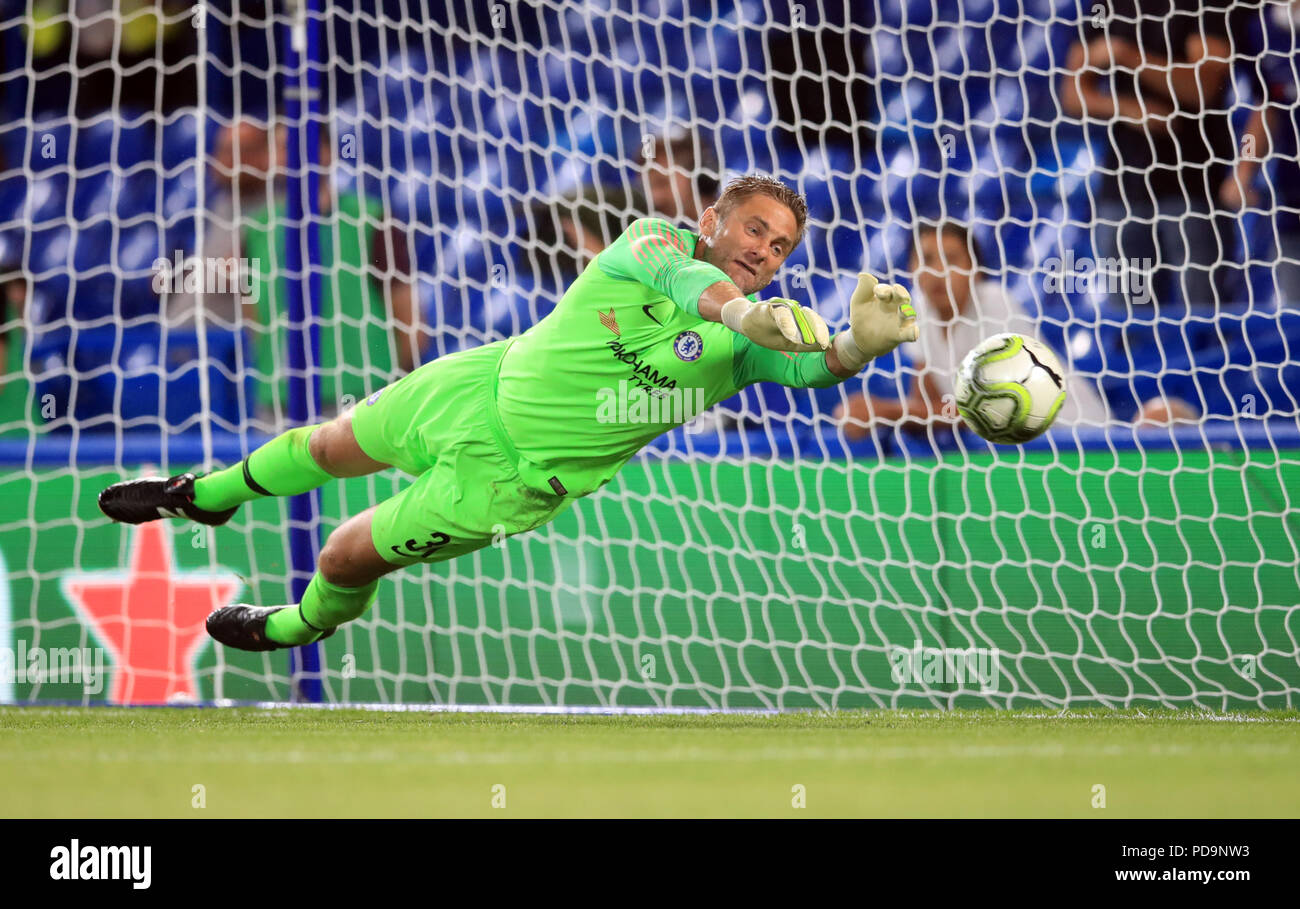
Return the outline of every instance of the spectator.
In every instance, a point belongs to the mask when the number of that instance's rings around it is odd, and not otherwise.
[[[921,333],[917,343],[903,346],[911,356],[915,377],[909,394],[903,399],[861,394],[836,408],[835,419],[843,422],[846,436],[852,440],[866,436],[875,420],[900,425],[907,431],[923,431],[931,422],[951,427],[959,421],[952,398],[954,377],[966,353],[992,334],[1012,332],[1038,337],[1038,324],[1011,299],[1000,281],[980,278],[979,250],[965,228],[953,222],[921,225],[909,267],[916,275],[913,301]],[[1107,410],[1094,384],[1073,373],[1067,379],[1067,397],[1054,425],[1100,425],[1107,420]]]
[[[185,0],[35,0],[31,8],[33,30],[30,39],[33,75],[32,100],[34,113],[48,112],[82,119],[135,104],[167,114],[197,104],[198,27],[194,4]]]
[[[1234,169],[1219,186],[1219,198],[1230,211],[1259,207],[1273,213],[1277,244],[1274,274],[1279,302],[1285,306],[1300,306],[1300,127],[1300,92],[1297,88],[1296,68],[1300,60],[1300,3],[1269,3],[1262,8],[1263,15],[1252,22],[1249,43],[1252,66],[1247,67],[1258,91],[1260,105],[1252,111],[1242,143],[1244,149]],[[1270,166],[1262,197],[1256,177],[1266,161]]]
[[[643,178],[650,209],[646,214],[662,217],[676,224],[697,224],[701,213],[717,201],[720,176],[716,159],[706,140],[697,134],[681,130],[663,137],[654,143],[654,156],[648,156],[643,167]]]
[[[535,275],[555,278],[556,287],[567,287],[590,262],[622,233],[630,222],[644,213],[646,202],[639,194],[629,195],[621,189],[610,187],[597,188],[581,187],[578,191],[555,202],[539,205],[534,210],[535,232],[529,250]]]
[[[386,219],[381,203],[352,191],[335,193],[332,180],[333,144],[328,128],[321,128],[318,237],[321,266],[320,335],[320,398],[324,415],[339,412],[419,365],[429,338],[418,326],[414,307],[410,257],[404,228]],[[272,375],[285,376],[288,323],[288,279],[285,254],[287,205],[283,200],[254,214],[244,225],[243,253],[257,269],[256,294],[255,360],[260,377],[259,406],[264,416],[283,414],[287,399],[282,386],[266,380]],[[277,167],[287,161],[287,131],[281,129],[277,137]]]
[[[506,281],[490,281],[481,295],[475,288],[468,308],[477,329],[491,336],[509,337],[527,329],[549,311],[584,270],[644,209],[644,199],[614,187],[581,186],[561,198],[536,204],[528,214],[530,243],[517,245],[516,272]],[[464,343],[464,327],[452,321],[441,333],[440,344],[454,350]],[[447,289],[458,301],[464,299],[461,288],[453,285]]]
[[[1234,157],[1227,113],[1232,29],[1224,0],[1112,0],[1102,27],[1095,26],[1094,3],[1087,1],[1080,26],[1094,37],[1082,37],[1069,51],[1060,100],[1067,115],[1110,123],[1109,140],[1095,214],[1094,250],[1110,270],[1156,267],[1143,287],[1153,287],[1158,302],[1182,301],[1193,307],[1212,307],[1217,301],[1213,267],[1225,258],[1210,203],[1226,172],[1222,162]],[[1121,292],[1113,297],[1116,305],[1140,304],[1146,300]]]
[[[25,314],[28,285],[25,275],[20,269],[13,245],[6,237],[0,235],[0,434],[26,434],[32,425],[32,405],[29,399],[29,387],[25,379]]]
[[[872,3],[846,3],[786,4],[785,10],[798,10],[799,16],[769,29],[765,75],[776,118],[774,135],[799,147],[814,148],[828,143],[863,151],[876,145],[869,124],[880,120],[873,108],[874,88],[869,78],[871,37],[879,5]],[[779,16],[782,5],[773,5],[772,14]]]
[[[264,209],[282,196],[282,186],[277,190],[273,183],[274,167],[274,144],[271,130],[249,121],[234,122],[218,134],[209,169],[210,183],[216,191],[206,197],[206,215],[201,256],[205,260],[239,260],[243,255],[240,233],[240,223],[245,215]],[[243,294],[233,290],[229,293],[204,293],[203,301],[206,317],[223,327],[234,331]],[[168,296],[166,304],[169,324],[186,325],[193,323],[197,301],[195,293],[179,293]],[[232,286],[245,277],[232,273]]]

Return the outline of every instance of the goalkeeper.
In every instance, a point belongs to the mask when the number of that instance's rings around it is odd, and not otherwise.
[[[792,387],[827,387],[855,375],[872,359],[918,336],[907,290],[862,273],[851,301],[851,329],[831,337],[824,321],[810,309],[782,298],[753,302],[801,239],[808,210],[801,196],[773,178],[749,175],[730,183],[714,207],[702,213],[698,236],[657,219],[639,219],[583,271],[550,315],[517,337],[440,358],[391,383],[331,422],[286,431],[232,467],[201,477],[146,478],[116,483],[99,494],[101,511],[127,524],[179,516],[215,526],[228,521],[240,504],[260,497],[300,495],[337,477],[362,476],[393,466],[417,478],[401,493],[345,521],[327,539],[301,603],[294,606],[227,605],[208,616],[208,633],[227,646],[254,651],[309,644],[363,614],[375,597],[379,578],[406,565],[447,560],[482,548],[499,537],[533,530],[608,482],[634,454],[656,437],[695,416],[679,407],[646,407],[651,398],[685,397],[711,406],[756,381],[774,381]],[[612,418],[607,405],[616,389],[629,406]]]

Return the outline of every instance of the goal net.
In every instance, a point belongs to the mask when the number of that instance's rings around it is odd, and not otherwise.
[[[1051,0],[688,3],[678,0],[524,3],[40,2],[0,6],[5,115],[0,124],[0,702],[322,701],[340,704],[679,709],[1158,706],[1206,709],[1296,707],[1300,686],[1296,488],[1300,490],[1298,250],[1295,93],[1269,75],[1295,58],[1297,25],[1264,9],[1138,21],[1103,6]],[[311,573],[310,550],[344,519],[398,492],[412,479],[392,471],[324,486],[312,507],[262,499],[216,530],[170,521],[125,528],[99,514],[96,493],[119,478],[232,465],[280,430],[333,417],[420,363],[519,333],[549,314],[581,268],[635,218],[654,214],[688,228],[732,175],[771,173],[806,195],[808,232],[767,292],[809,304],[839,331],[860,269],[913,288],[925,334],[836,389],[755,386],[653,444],[608,485],[544,527],[459,559],[391,574],[366,616],[306,653],[243,654],[212,644],[202,626],[209,610],[228,603],[285,604]],[[1046,436],[1023,446],[993,446],[953,424],[951,371],[965,349],[1003,329],[1034,335],[1054,349],[1069,375],[1070,410]],[[1196,52],[1206,83],[1187,85],[1177,64]],[[1238,174],[1238,210],[1222,181]]]

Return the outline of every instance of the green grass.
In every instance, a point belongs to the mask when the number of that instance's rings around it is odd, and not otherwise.
[[[1300,712],[1207,716],[1155,712],[876,712],[766,716],[580,717],[234,709],[0,708],[0,815],[7,817],[245,817],[254,816],[579,817],[1025,816],[1056,817],[1300,816]],[[1106,807],[1093,808],[1093,785],[1105,785]],[[806,808],[792,808],[794,786],[804,786]],[[491,806],[496,785],[505,786],[505,808]],[[195,785],[203,786],[206,807],[193,807]]]

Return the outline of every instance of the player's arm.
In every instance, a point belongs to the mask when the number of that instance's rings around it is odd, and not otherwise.
[[[771,381],[792,387],[829,387],[857,374],[872,360],[893,350],[904,341],[916,341],[918,336],[915,311],[910,303],[910,293],[900,285],[881,284],[874,276],[861,272],[858,285],[850,299],[850,330],[836,334],[826,351],[792,353],[767,349],[754,345],[739,348],[737,380],[740,385],[761,381]]]
[[[773,350],[749,343],[742,336],[738,350],[738,359],[744,362],[737,383],[742,386],[759,381],[770,381],[790,387],[811,388],[830,387],[858,374],[861,369],[852,369],[842,364],[833,346],[826,351],[796,352]]]
[[[722,270],[691,255],[682,234],[662,219],[644,218],[636,220],[621,237],[598,257],[597,264],[607,275],[638,281],[672,300],[683,310],[702,319],[722,323],[764,348],[787,351],[825,351],[830,344],[829,331],[824,321],[811,310],[793,301],[776,298],[758,302],[749,301]]]
[[[830,387],[843,381],[848,377],[832,371],[829,367],[829,351],[801,352],[780,351],[761,347],[742,335],[737,335],[735,342],[736,383],[739,388],[761,381],[773,382],[790,387],[805,388],[817,388]]]
[[[668,222],[657,218],[643,218],[635,220],[620,237],[597,257],[596,264],[603,272],[611,277],[638,282],[671,299],[678,307],[695,316],[710,318],[702,314],[700,305],[701,297],[707,289],[717,284],[727,284],[737,297],[739,291],[723,271],[708,263],[694,258],[689,252],[686,238]]]

